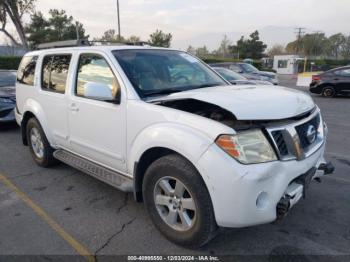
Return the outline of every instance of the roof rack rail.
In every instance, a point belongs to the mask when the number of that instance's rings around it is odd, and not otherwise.
[[[36,49],[46,49],[64,47],[73,47],[82,46],[101,45],[123,45],[144,46],[149,46],[151,45],[147,42],[143,41],[133,42],[127,42],[107,41],[90,41],[87,39],[80,39],[76,40],[69,40],[53,42],[39,44]]]
[[[45,49],[63,47],[68,47],[85,46],[89,46],[91,45],[89,41],[86,39],[80,39],[76,40],[69,40],[53,42],[39,44],[37,47],[37,49]]]
[[[107,41],[93,40],[88,42],[92,45],[126,45],[141,46],[145,46],[150,45],[149,43],[145,41],[131,42],[125,42],[111,41]]]

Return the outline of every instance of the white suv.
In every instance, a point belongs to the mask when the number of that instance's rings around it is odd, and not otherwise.
[[[231,86],[208,66],[196,58],[184,52],[175,50],[140,46],[81,46],[65,48],[55,48],[31,52],[25,55],[18,71],[16,119],[21,128],[23,143],[28,146],[36,163],[44,167],[52,166],[57,159],[126,192],[134,192],[136,201],[144,201],[151,218],[157,228],[169,239],[178,244],[190,247],[198,247],[208,242],[215,234],[218,227],[244,227],[271,222],[284,216],[287,212],[304,194],[311,180],[333,171],[332,165],[324,161],[326,129],[319,110],[309,95],[288,88],[269,86]]]

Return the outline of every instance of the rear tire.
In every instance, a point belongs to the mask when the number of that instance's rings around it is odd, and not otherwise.
[[[324,87],[322,90],[322,96],[324,97],[331,98],[335,96],[336,94],[336,92],[334,88],[330,86],[326,86],[328,87]]]
[[[32,118],[27,121],[26,134],[28,143],[31,154],[35,162],[40,166],[44,167],[48,167],[52,166],[58,162],[53,156],[54,149],[50,145],[40,124],[36,118]]]
[[[211,198],[205,184],[200,175],[191,163],[179,155],[175,154],[171,154],[154,161],[146,171],[143,184],[143,194],[145,205],[155,226],[169,240],[179,245],[191,248],[197,248],[206,244],[214,237],[217,230],[217,226],[214,215]]]

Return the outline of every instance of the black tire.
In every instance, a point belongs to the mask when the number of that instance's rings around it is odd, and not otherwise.
[[[335,89],[333,88],[335,87],[329,86],[325,87],[322,90],[322,96],[325,97],[330,98],[335,97],[336,93]]]
[[[190,248],[198,248],[206,244],[214,237],[218,227],[215,220],[211,199],[205,184],[200,175],[191,163],[179,155],[175,154],[171,154],[161,158],[152,163],[146,171],[143,183],[143,196],[146,207],[154,224],[165,237],[171,241],[179,245]],[[192,225],[188,230],[184,231],[175,230],[164,221],[158,211],[155,202],[155,189],[158,182],[163,178],[167,178],[168,177],[173,177],[180,181],[188,189],[195,204],[196,208],[194,221]]]
[[[42,128],[40,124],[36,118],[32,118],[28,120],[26,130],[26,134],[29,147],[32,156],[35,162],[40,166],[45,167],[49,167],[55,165],[58,161],[54,158],[53,154],[54,150],[50,145]],[[37,156],[37,155],[34,151],[33,144],[31,140],[31,132],[34,128],[38,131],[41,137],[43,146],[43,156],[41,157]]]

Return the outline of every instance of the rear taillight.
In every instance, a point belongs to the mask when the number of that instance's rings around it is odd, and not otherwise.
[[[312,78],[313,81],[320,81],[321,79],[322,78],[318,75],[313,75]]]

